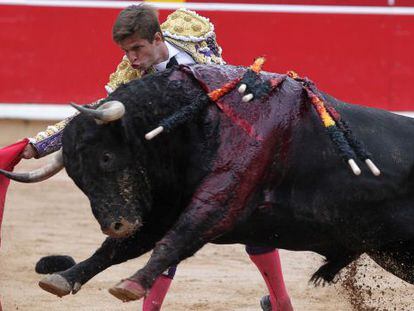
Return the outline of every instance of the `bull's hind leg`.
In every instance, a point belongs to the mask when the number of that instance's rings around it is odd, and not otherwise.
[[[390,249],[380,251],[370,252],[368,254],[375,262],[387,271],[391,273],[401,279],[411,284],[414,284],[414,242],[400,244],[397,249],[397,247]]]
[[[84,284],[97,274],[109,267],[113,265],[118,264],[139,256],[150,250],[154,245],[154,240],[147,236],[147,239],[142,241],[140,234],[140,241],[133,237],[124,239],[107,238],[99,249],[89,258],[64,271],[52,274],[44,278],[39,282],[39,286],[45,290],[60,297],[67,295],[71,293],[75,294],[81,287]]]

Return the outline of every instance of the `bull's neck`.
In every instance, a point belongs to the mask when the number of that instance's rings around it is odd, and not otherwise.
[[[163,84],[152,83],[155,78],[144,80],[146,88],[150,88],[151,92],[147,94],[144,105],[138,109],[134,109],[131,122],[135,123],[134,133],[139,135],[140,145],[145,152],[143,165],[148,171],[148,176],[151,176],[151,183],[153,187],[153,197],[162,200],[167,200],[175,203],[184,200],[188,193],[192,192],[205,173],[202,168],[209,152],[201,148],[205,145],[205,130],[203,124],[205,112],[201,111],[196,117],[186,121],[170,131],[162,133],[149,141],[143,139],[144,135],[158,126],[167,118],[171,116],[181,109],[191,104],[204,93],[196,83],[186,77],[182,80],[171,80],[167,75],[167,81],[162,79]]]
[[[164,133],[147,143],[149,152],[149,156],[148,161],[155,165],[147,165],[153,170],[149,175],[155,177],[153,183],[155,192],[157,196],[162,196],[170,200],[181,201],[187,194],[185,193],[192,193],[202,178],[205,174],[202,168],[206,163],[206,150],[202,149],[205,139],[202,128],[194,121],[190,121],[168,133]]]

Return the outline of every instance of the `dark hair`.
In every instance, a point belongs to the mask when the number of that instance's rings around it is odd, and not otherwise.
[[[158,32],[162,34],[158,18],[158,12],[152,7],[145,4],[138,5],[133,5],[129,6],[120,12],[113,26],[112,33],[113,40],[118,43],[131,36],[137,34],[141,39],[145,39],[152,43],[155,35]]]

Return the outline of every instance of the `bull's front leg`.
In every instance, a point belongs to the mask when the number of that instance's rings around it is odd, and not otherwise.
[[[96,275],[112,265],[118,264],[141,255],[153,248],[156,239],[143,235],[138,234],[140,239],[133,237],[121,239],[107,238],[99,249],[89,258],[64,271],[52,274],[44,278],[39,282],[39,286],[45,290],[60,297],[67,295],[71,293],[75,294],[83,285]]]
[[[232,222],[221,221],[226,212],[221,208],[206,207],[204,202],[199,201],[197,206],[192,206],[170,231],[166,234],[164,238],[157,243],[149,260],[146,266],[127,279],[122,281],[109,290],[111,294],[123,301],[137,300],[147,295],[157,277],[171,266],[176,265],[183,260],[191,256],[207,243],[228,229]]]
[[[110,293],[123,301],[136,300],[145,296],[158,276],[171,265],[175,265],[186,258],[191,256],[207,243],[228,232],[240,221],[250,213],[257,194],[258,182],[263,176],[263,162],[258,161],[254,163],[228,165],[230,161],[224,161],[227,169],[217,169],[204,180],[194,195],[191,202],[182,214],[177,222],[173,227],[156,246],[146,266],[127,279],[122,281],[110,289]]]

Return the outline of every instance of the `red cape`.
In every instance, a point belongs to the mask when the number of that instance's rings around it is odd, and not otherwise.
[[[20,159],[20,155],[28,143],[30,141],[26,138],[16,143],[0,149],[0,168],[8,171],[12,171],[15,165],[19,163]],[[10,180],[4,176],[0,175],[0,232],[1,230],[1,226],[3,215],[5,199],[7,191],[8,186],[10,182]],[[0,241],[1,243],[1,236]]]

